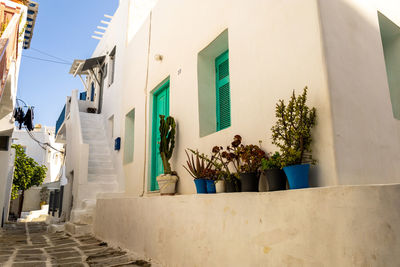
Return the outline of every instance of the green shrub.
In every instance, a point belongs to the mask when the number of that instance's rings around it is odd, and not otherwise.
[[[313,159],[311,154],[312,150],[311,148],[312,138],[311,131],[316,123],[316,108],[310,108],[306,105],[308,88],[305,87],[302,95],[296,96],[294,90],[288,105],[285,105],[284,100],[279,100],[276,106],[276,112],[277,122],[272,128],[272,137],[273,143],[280,149],[282,158],[282,167],[287,166],[305,163],[310,163],[315,164],[315,160]]]

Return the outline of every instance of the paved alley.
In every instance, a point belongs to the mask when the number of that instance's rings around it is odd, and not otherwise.
[[[152,265],[145,261],[137,260],[127,252],[108,247],[107,244],[96,239],[91,236],[71,237],[63,232],[55,233],[47,233],[47,225],[43,223],[20,223],[18,224],[6,224],[3,231],[0,234],[0,266],[5,266],[20,267],[27,266],[31,267],[60,266],[69,266],[73,267],[86,266],[137,266],[148,267]]]

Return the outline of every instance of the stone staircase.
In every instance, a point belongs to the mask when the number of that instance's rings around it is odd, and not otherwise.
[[[111,151],[109,143],[108,143],[102,115],[98,114],[92,114],[80,112],[81,127],[82,131],[83,143],[89,144],[89,154],[88,169],[87,184],[79,185],[77,194],[79,199],[83,199],[71,212],[71,222],[79,226],[86,225],[91,226],[93,223],[93,217],[96,206],[96,196],[100,193],[108,193],[117,192],[118,190],[116,171],[113,165]],[[71,226],[66,226],[67,228],[71,228]]]
[[[48,216],[49,205],[43,205],[41,209],[39,210],[35,210],[27,212],[21,212],[21,218],[18,219],[17,222],[39,222],[46,221],[46,220],[49,215]]]

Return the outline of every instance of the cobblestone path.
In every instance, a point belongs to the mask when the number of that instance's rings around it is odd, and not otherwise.
[[[42,223],[22,223],[18,224],[6,224],[3,231],[0,234],[0,266],[25,267],[69,266],[73,267],[88,266],[136,266],[149,267],[152,265],[145,261],[137,260],[127,252],[111,248],[104,243],[90,236],[72,237],[62,232],[56,233],[47,233],[47,226]]]

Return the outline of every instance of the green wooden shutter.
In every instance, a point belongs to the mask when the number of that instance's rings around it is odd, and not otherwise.
[[[216,107],[217,127],[217,131],[227,128],[231,126],[231,115],[230,92],[229,69],[229,57],[228,50],[216,58],[215,62],[216,70]]]

